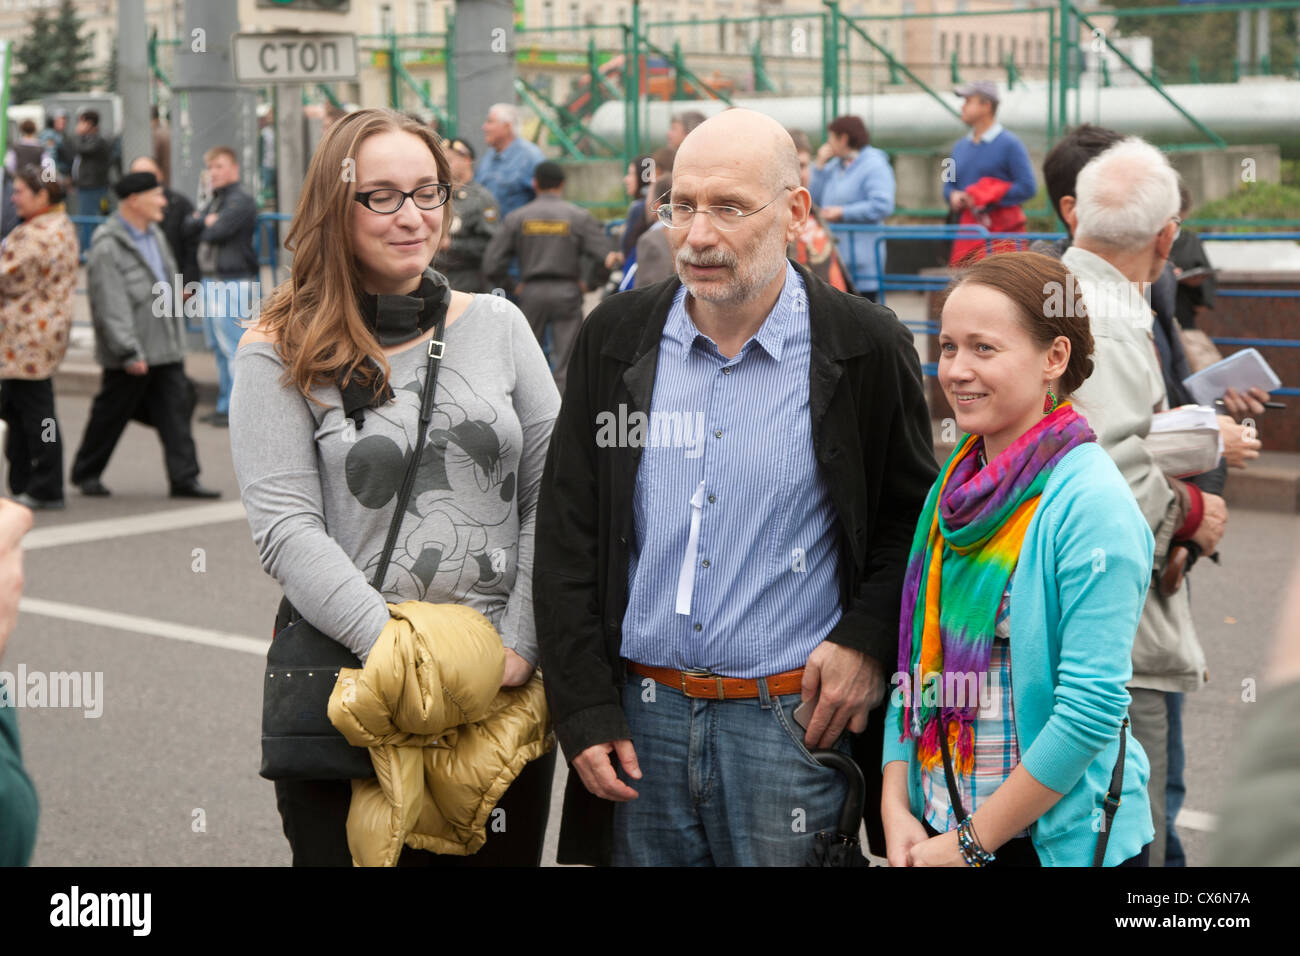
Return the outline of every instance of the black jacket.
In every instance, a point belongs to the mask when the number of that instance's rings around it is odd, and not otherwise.
[[[256,277],[260,269],[253,246],[253,239],[256,228],[257,208],[255,200],[236,182],[217,190],[204,209],[185,220],[185,238],[195,238],[199,244],[214,244],[217,248],[217,268],[210,272],[204,272],[202,277],[208,279],[235,279]],[[218,212],[218,219],[210,226],[204,226],[204,220],[210,212]]]
[[[104,188],[109,184],[109,171],[111,163],[112,143],[96,131],[84,137],[73,134],[65,134],[65,141],[74,157],[79,157],[80,162],[77,166],[77,173],[75,185],[79,188]]]
[[[167,239],[183,279],[183,283],[196,282],[201,278],[196,259],[198,242],[198,231],[187,231],[187,222],[194,212],[194,206],[187,197],[167,187],[165,191],[168,201],[160,227]]]
[[[596,423],[601,411],[649,411],[661,335],[680,280],[673,278],[606,299],[583,324],[569,368],[569,382],[552,438],[537,509],[534,599],[542,670],[556,732],[569,760],[591,745],[631,737],[621,706],[621,624],[627,601],[628,543],[633,533],[633,492],[640,448],[596,448]],[[814,450],[838,516],[841,619],[826,639],[865,652],[883,663],[886,680],[896,669],[901,590],[914,527],[937,470],[920,365],[911,334],[887,308],[836,290],[796,263],[807,287],[811,327],[810,410]],[[609,854],[613,804],[590,796],[575,772],[569,777],[560,842],[560,862],[606,862]],[[868,814],[878,822],[879,764],[883,707],[854,747],[869,779]]]

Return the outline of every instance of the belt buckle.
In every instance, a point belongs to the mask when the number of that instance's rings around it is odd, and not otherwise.
[[[686,690],[686,677],[706,679],[713,678],[716,682],[717,700],[726,700],[721,676],[717,675],[707,668],[691,668],[680,671],[682,676],[681,682],[683,694],[689,697],[693,696]]]

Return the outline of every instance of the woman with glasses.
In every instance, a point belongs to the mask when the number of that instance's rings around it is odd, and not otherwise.
[[[887,155],[881,150],[870,146],[868,131],[859,116],[840,116],[828,125],[827,139],[814,156],[808,189],[823,218],[830,223],[844,261],[859,294],[873,301],[878,301],[879,283],[876,252],[879,245],[880,271],[885,267],[885,242],[877,243],[873,232],[843,227],[882,223],[895,209],[895,178]]]
[[[274,292],[238,348],[231,412],[232,451],[247,514],[264,568],[280,583],[289,602],[311,625],[365,659],[391,616],[387,604],[408,601],[462,604],[481,613],[499,633],[506,652],[502,687],[522,686],[532,678],[537,658],[531,594],[534,506],[559,398],[545,359],[521,311],[501,297],[455,292],[429,264],[451,224],[450,169],[434,132],[390,109],[364,109],[333,123],[313,156],[286,245],[294,252],[292,276]],[[536,865],[540,862],[554,762],[554,751],[524,766],[497,804],[509,826],[488,828],[487,843],[473,856],[441,856],[406,848],[399,864]],[[277,802],[296,865],[349,865],[346,829],[352,790],[348,781],[277,781]],[[434,337],[445,318],[432,418],[382,589],[371,587],[418,430],[421,395]]]

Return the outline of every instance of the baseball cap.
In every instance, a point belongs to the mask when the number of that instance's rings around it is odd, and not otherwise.
[[[999,102],[1000,98],[996,82],[980,80],[965,84],[954,91],[955,95],[963,98],[973,95],[979,95],[995,103]]]

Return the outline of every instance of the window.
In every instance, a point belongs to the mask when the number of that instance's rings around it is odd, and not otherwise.
[[[991,39],[987,34],[983,38],[983,54],[984,66],[991,66],[991,61],[990,55],[991,51]]]
[[[581,22],[579,6],[577,3],[570,3],[568,9],[568,25],[575,28],[579,26]]]
[[[698,19],[698,14],[692,13],[689,16],[690,25],[689,30],[689,41],[692,48],[698,49],[700,42],[700,37]]]
[[[1004,37],[1000,35],[997,40],[997,62],[1002,65],[1005,61],[1004,44]]]
[[[390,34],[394,32],[393,8],[391,3],[380,4],[378,9],[379,27],[378,32],[382,34]]]
[[[418,33],[423,33],[430,32],[431,28],[430,19],[430,5],[428,0],[416,0],[414,7],[414,30]]]
[[[727,46],[727,21],[723,20],[719,20],[717,27],[717,39],[719,52],[726,52]]]
[[[939,58],[941,63],[947,61],[948,35],[945,33],[940,33],[939,38],[940,42],[939,49]]]
[[[977,40],[976,36],[973,32],[969,37],[968,52],[968,59],[967,61],[969,65],[975,65],[976,61],[976,44]]]
[[[543,0],[542,7],[542,26],[547,28],[554,27],[554,5],[553,0]]]
[[[1037,45],[1037,61],[1039,65],[1043,65],[1045,63],[1044,54],[1044,41],[1040,39],[1036,41]]]

